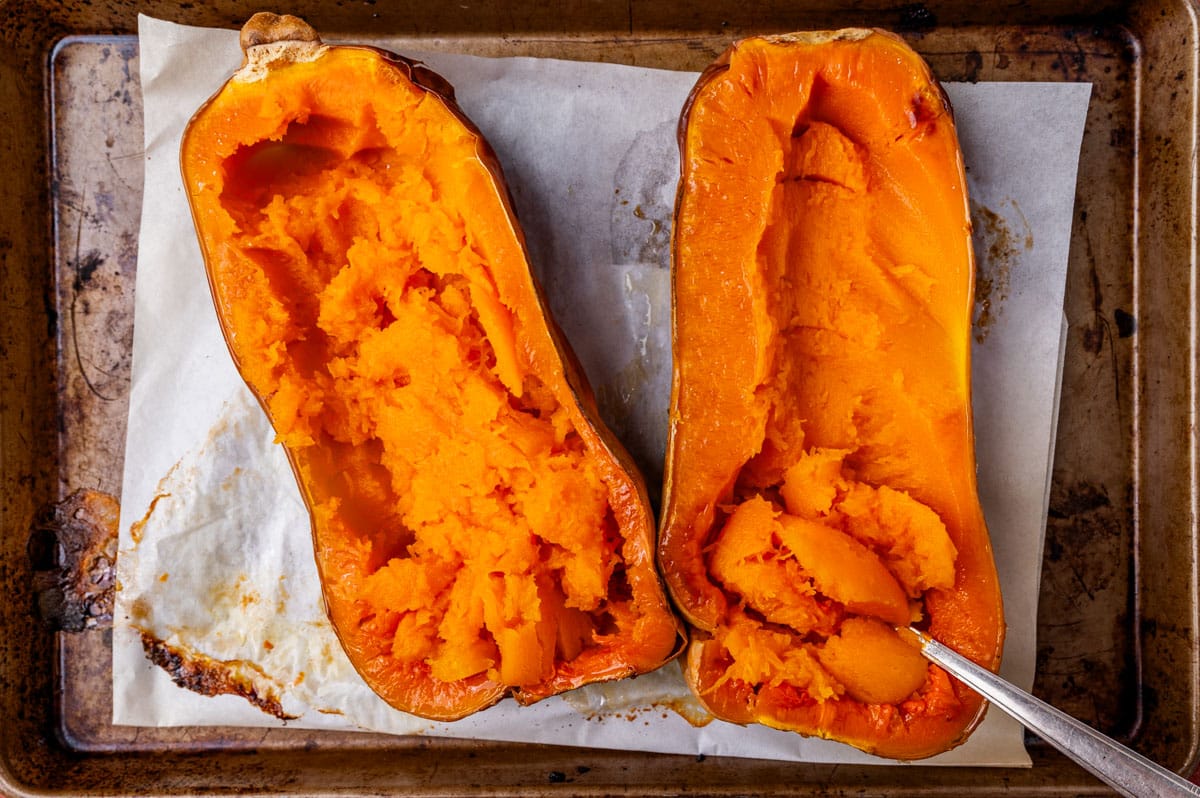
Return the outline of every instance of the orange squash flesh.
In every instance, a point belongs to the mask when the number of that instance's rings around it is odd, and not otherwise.
[[[182,169],[220,323],[239,371],[262,404],[287,452],[312,518],[315,553],[329,615],[351,661],[374,691],[397,708],[440,721],[459,718],[510,694],[527,703],[589,682],[651,671],[677,652],[681,633],[653,567],[652,520],[644,485],[628,456],[599,421],[593,400],[536,287],[497,162],[478,131],[456,110],[449,85],[425,68],[374,48],[324,46],[304,22],[260,14],[242,30],[247,63],[189,124],[182,146]]]
[[[677,605],[693,627],[687,670],[690,686],[717,716],[836,739],[881,755],[907,759],[929,756],[959,744],[981,719],[985,708],[979,696],[929,664],[892,627],[911,622],[990,669],[998,667],[1004,632],[1001,596],[976,486],[970,396],[970,325],[974,271],[964,171],[949,104],[923,61],[898,38],[878,31],[849,31],[743,39],[700,77],[681,119],[682,172],[673,238],[675,367],[659,552],[660,565]]]

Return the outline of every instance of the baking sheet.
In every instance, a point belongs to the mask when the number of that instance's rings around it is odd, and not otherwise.
[[[682,752],[861,762],[874,760],[841,745],[715,722],[697,729],[683,719],[698,717],[673,668],[629,682],[591,688],[526,709],[506,703],[457,725],[429,725],[387,709],[353,677],[320,610],[305,514],[270,430],[233,371],[216,326],[176,167],[179,135],[188,116],[227,76],[238,60],[235,32],[189,29],[142,19],[141,43],[146,131],[146,179],[122,524],[121,585],[114,648],[114,722],[138,725],[265,724],[276,722],[238,697],[207,698],[179,690],[143,657],[141,630],[224,662],[253,660],[262,692],[276,694],[291,723]],[[553,308],[579,354],[611,421],[641,459],[653,483],[661,461],[669,365],[666,233],[674,193],[676,116],[695,75],[592,64],[429,55],[430,64],[457,85],[460,103],[494,143],[506,170]],[[1028,687],[1032,680],[1036,596],[1062,326],[1061,306],[1076,162],[1088,94],[1087,84],[982,84],[950,87],[969,168],[990,305],[977,330],[975,383],[981,488],[997,551],[1010,625],[1005,674]],[[994,712],[967,745],[936,761],[991,764],[1026,764],[1019,727]]]

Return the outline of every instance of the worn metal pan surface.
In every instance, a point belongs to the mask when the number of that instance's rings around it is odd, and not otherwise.
[[[1096,780],[1034,740],[1031,770],[986,771],[967,768],[856,768],[292,730],[134,729],[110,725],[110,644],[103,590],[111,565],[112,500],[118,500],[127,410],[137,229],[141,196],[141,139],[136,12],[196,25],[235,27],[259,8],[228,0],[211,3],[13,0],[0,16],[0,149],[6,167],[0,193],[0,581],[7,597],[0,610],[0,792],[76,794],[230,792],[473,794],[621,793],[926,795],[1104,794]],[[380,32],[411,38],[415,49],[587,59],[699,70],[736,37],[752,33],[874,25],[899,31],[927,58],[941,80],[1083,80],[1094,84],[1080,162],[1065,311],[1069,325],[1040,602],[1037,694],[1177,771],[1195,768],[1200,730],[1197,618],[1196,246],[1198,15],[1192,2],[1020,2],[1002,6],[952,1],[894,7],[887,2],[775,2],[633,0],[623,3],[333,3],[299,0],[289,9],[335,37],[365,40]]]

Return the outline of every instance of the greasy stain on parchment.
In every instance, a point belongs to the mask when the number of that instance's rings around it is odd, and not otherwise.
[[[282,572],[280,564],[249,553],[258,533],[245,527],[245,519],[269,494],[271,502],[288,501],[278,481],[294,479],[279,457],[267,465],[247,461],[272,434],[261,410],[248,391],[239,391],[226,402],[206,434],[160,481],[145,517],[142,541],[121,552],[125,580],[122,623],[140,638],[142,653],[180,687],[205,696],[233,695],[270,716],[283,719],[312,710],[342,710],[324,706],[327,702],[376,700],[352,670],[322,609],[314,571]],[[308,523],[295,528],[299,546],[283,545],[282,554],[311,558]],[[174,700],[167,694],[157,712],[172,710]],[[139,695],[130,692],[124,700],[139,701]]]
[[[1034,242],[1030,225],[1016,201],[1009,198],[993,208],[974,201],[970,203],[973,232],[972,238],[976,263],[976,273],[973,324],[973,334],[976,341],[982,343],[1003,313],[1003,307],[1009,295],[1012,270],[1018,267],[1022,253],[1032,249]]]
[[[622,368],[600,379],[595,386],[597,401],[604,421],[627,449],[645,478],[652,504],[657,507],[660,492],[668,422],[667,402],[671,357],[669,334],[670,290],[668,271],[654,266],[643,268],[635,265],[627,268],[621,281],[620,299],[630,308],[632,347],[630,360]]]
[[[636,678],[594,683],[560,695],[565,703],[589,721],[603,722],[607,720],[622,719],[630,722],[655,716],[666,718],[669,711],[673,712],[695,727],[703,727],[715,719],[685,685],[679,666],[677,662]]]
[[[135,546],[141,543],[145,530],[161,501],[173,498],[174,490],[173,485],[185,486],[201,479],[199,473],[193,465],[181,474],[177,474],[183,461],[182,457],[172,465],[158,482],[153,496],[143,516],[130,526],[130,537]],[[222,437],[231,434],[241,434],[236,430],[229,432],[237,411],[226,404],[217,420],[207,434],[204,442],[195,456],[195,460],[202,460],[208,457],[208,453],[217,445]],[[242,474],[241,467],[235,467],[221,485],[223,490],[229,490],[234,480]]]
[[[679,170],[679,157],[674,123],[669,121],[637,133],[621,157],[613,176],[609,224],[610,260],[622,285],[617,299],[624,304],[632,346],[625,366],[597,379],[593,385],[603,420],[623,444],[645,476],[652,503],[657,504],[665,449],[666,398],[661,388],[670,369],[669,318],[669,278],[671,232]]]
[[[160,501],[171,498],[172,494],[164,490],[164,486],[171,477],[179,464],[178,460],[160,481],[155,493],[144,515],[130,526],[130,538],[135,545],[141,544],[145,528]]]
[[[678,179],[678,150],[674,133],[676,125],[672,122],[665,122],[659,126],[640,132],[623,155],[615,173],[610,223],[610,233],[612,260],[614,264],[652,264],[665,268],[669,268],[671,227]]]
[[[264,712],[280,719],[295,717],[284,712],[275,683],[257,663],[243,659],[226,660],[213,657],[189,646],[173,634],[169,644],[149,629],[154,613],[146,595],[138,595],[129,606],[129,617],[141,637],[144,651],[149,661],[165,670],[176,685],[204,695],[238,695]],[[130,536],[135,547],[121,556],[134,556],[148,529],[173,524],[159,519],[160,510],[169,516],[179,510],[174,504],[187,501],[190,486],[204,483],[204,477],[194,463],[209,458],[224,436],[242,433],[236,420],[237,410],[227,404],[197,451],[175,462],[160,479],[144,515],[130,526]],[[238,612],[224,611],[229,616],[244,616],[249,606],[261,602],[261,595],[246,586],[247,577],[241,574],[233,584],[213,583],[204,599],[206,607],[237,607]],[[243,471],[236,466],[222,481],[221,487],[228,490]],[[157,576],[155,581],[166,582],[166,573]],[[282,600],[277,612],[283,613]],[[187,630],[194,634],[203,634],[195,630]]]

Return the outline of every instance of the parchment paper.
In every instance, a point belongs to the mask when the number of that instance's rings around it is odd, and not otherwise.
[[[388,708],[354,675],[322,611],[306,515],[284,457],[263,415],[234,371],[216,322],[177,166],[180,136],[188,118],[240,63],[236,32],[187,28],[142,17],[139,28],[145,113],[145,190],[137,276],[133,374],[123,491],[113,675],[113,723],[149,726],[218,724],[362,729],[685,753],[834,762],[881,762],[849,747],[758,727],[745,728],[709,720],[687,692],[675,664],[636,680],[590,687],[523,709],[508,701],[457,724],[429,723]],[[541,279],[611,423],[640,461],[652,487],[661,479],[670,373],[668,242],[678,163],[674,134],[679,112],[695,74],[597,64],[426,54],[425,60],[455,85],[461,106],[489,138],[504,165]],[[975,412],[981,490],[1001,575],[1009,627],[1003,674],[1026,688],[1033,682],[1036,607],[1063,342],[1062,304],[1078,153],[1090,90],[1087,84],[949,84],[969,172],[983,289],[974,353]],[[144,655],[143,634],[223,671],[257,698],[260,707],[235,695],[208,697],[181,689]],[[1020,727],[995,709],[966,745],[930,761],[947,764],[1028,765]],[[382,39],[374,42],[411,55],[411,48]]]

